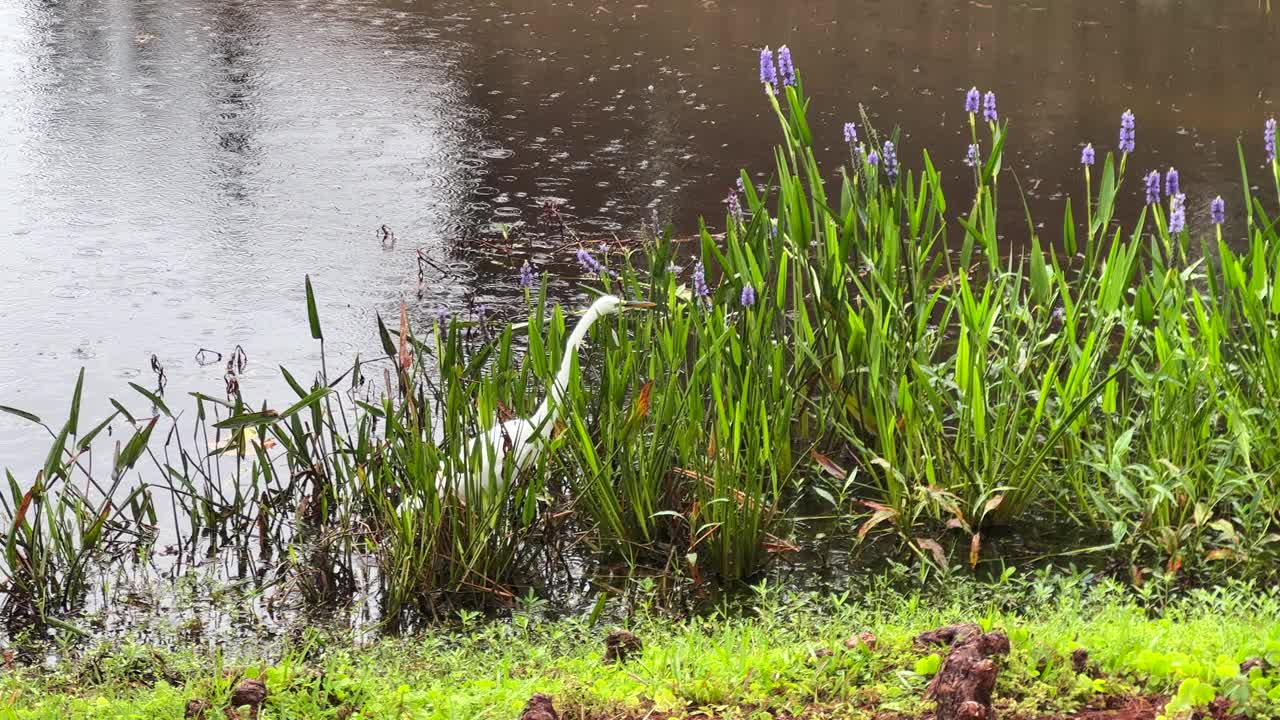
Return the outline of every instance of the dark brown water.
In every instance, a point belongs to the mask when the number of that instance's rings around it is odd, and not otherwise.
[[[965,195],[963,91],[972,85],[994,90],[1014,132],[1008,162],[1047,228],[1059,226],[1064,196],[1080,192],[1079,151],[1083,141],[1113,149],[1120,112],[1131,107],[1139,119],[1133,168],[1179,166],[1195,224],[1215,194],[1238,198],[1235,140],[1260,160],[1262,121],[1275,111],[1276,21],[1263,0],[1041,0],[1030,2],[927,0],[794,0],[790,2],[499,2],[202,0],[11,0],[0,5],[0,400],[61,422],[77,368],[85,366],[93,413],[106,407],[105,393],[129,398],[126,380],[154,385],[148,361],[153,352],[166,368],[171,398],[192,390],[219,393],[223,367],[195,362],[200,347],[224,352],[241,343],[250,357],[244,392],[254,397],[282,395],[276,364],[304,373],[319,363],[306,323],[301,278],[313,276],[331,352],[347,356],[376,348],[373,313],[394,314],[403,297],[419,319],[443,308],[489,305],[498,313],[515,293],[515,269],[525,257],[556,268],[540,207],[548,199],[560,202],[573,230],[593,243],[632,232],[653,213],[689,233],[702,213],[716,225],[737,167],[767,177],[776,128],[757,82],[758,49],[788,43],[814,100],[811,121],[832,167],[844,153],[840,126],[863,106],[881,129],[902,127],[901,158],[910,169],[926,146],[948,178],[954,198]],[[7,415],[0,418],[0,459],[25,477],[43,454],[40,432]],[[416,295],[419,248],[433,261],[421,299]],[[1010,241],[1023,235],[1020,206],[1008,202]],[[384,223],[398,236],[393,248],[374,237]]]

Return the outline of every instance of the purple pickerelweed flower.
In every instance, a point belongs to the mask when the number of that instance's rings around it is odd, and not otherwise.
[[[1210,204],[1210,211],[1211,219],[1214,225],[1220,225],[1224,223],[1225,219],[1225,203],[1221,196],[1217,196]]]
[[[844,140],[846,144],[851,145],[855,144],[857,140],[856,124],[850,122],[844,123],[843,130]]]
[[[795,84],[796,80],[794,67],[792,61],[791,53],[788,47],[784,45],[779,48],[778,53],[778,68],[782,82],[785,86],[791,86]]]
[[[898,161],[895,147],[891,141],[885,141],[882,156],[884,171],[890,182],[895,181],[898,173]]]
[[[1185,228],[1185,195],[1180,193],[1171,197],[1170,205],[1169,230],[1170,234],[1177,234],[1182,232]]]
[[[1084,166],[1092,166],[1095,162],[1095,150],[1091,144],[1087,144],[1083,149],[1081,155],[1081,164]]]
[[[965,106],[965,113],[974,114],[978,111],[980,102],[980,93],[976,86],[970,89],[966,95]]]
[[[585,249],[579,249],[577,252],[577,260],[585,272],[591,274],[600,274],[604,272],[605,268]]]
[[[532,288],[534,284],[534,273],[531,264],[526,260],[521,267],[519,273],[519,281],[521,286],[525,288]]]
[[[983,114],[985,122],[994,122],[998,120],[996,101],[996,97],[993,91],[989,91],[985,93],[983,101]]]
[[[746,284],[743,289],[741,295],[740,300],[742,307],[749,307],[755,304],[756,300],[755,290],[751,284]]]
[[[1275,118],[1271,118],[1266,121],[1264,128],[1264,143],[1268,161],[1275,162],[1277,157],[1277,122]]]
[[[703,263],[700,261],[695,264],[692,275],[693,293],[695,299],[704,299],[710,297],[710,291],[705,280],[705,269]]]
[[[730,192],[727,197],[726,202],[728,206],[729,212],[734,222],[739,223],[743,222],[743,214],[740,201],[737,192]]]
[[[1127,110],[1122,114],[1121,121],[1121,125],[1119,137],[1119,150],[1123,153],[1133,153],[1135,146],[1135,117],[1131,110]]]
[[[1179,174],[1175,168],[1170,167],[1166,174],[1165,181],[1165,192],[1167,196],[1172,197],[1180,193],[1179,180]]]
[[[869,165],[873,167],[877,166],[879,162],[879,155],[875,150],[871,150],[866,156],[866,160]]]
[[[1159,171],[1153,170],[1145,177],[1146,201],[1147,204],[1157,204],[1160,200],[1160,175]]]
[[[771,86],[776,87],[778,78],[772,50],[767,47],[760,52],[760,81],[764,84]]]
[[[964,163],[970,167],[976,167],[979,163],[979,149],[977,144],[969,144]]]

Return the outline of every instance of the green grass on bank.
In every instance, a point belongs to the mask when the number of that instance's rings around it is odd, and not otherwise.
[[[728,619],[716,616],[674,621],[650,616],[635,620],[630,627],[644,642],[643,654],[621,665],[601,664],[607,626],[590,627],[583,619],[542,621],[521,613],[506,621],[486,623],[470,616],[453,629],[356,647],[311,632],[271,657],[239,662],[195,650],[169,651],[128,643],[90,650],[56,668],[9,668],[0,675],[0,719],[180,718],[189,699],[207,698],[218,711],[239,678],[261,677],[270,690],[263,718],[516,718],[531,693],[548,693],[566,718],[642,717],[651,708],[687,716],[702,710],[721,717],[771,717],[818,708],[822,717],[863,718],[872,710],[910,714],[928,710],[921,697],[940,658],[912,646],[915,634],[947,623],[970,622],[1007,630],[1013,644],[996,692],[1003,717],[1071,712],[1109,696],[1155,693],[1175,697],[1169,716],[1188,716],[1192,707],[1224,695],[1253,717],[1276,717],[1280,705],[1280,594],[1246,585],[1193,593],[1159,609],[1141,608],[1129,593],[1105,582],[1084,590],[1079,582],[1038,582],[990,587],[964,586],[947,592],[948,598],[883,594],[863,598],[804,595],[784,600],[764,593],[755,612]],[[1074,672],[1070,654],[1083,647],[1098,670],[1094,677]],[[844,640],[866,631],[877,636],[876,650],[845,647]],[[1241,676],[1241,661],[1262,657],[1273,665]]]

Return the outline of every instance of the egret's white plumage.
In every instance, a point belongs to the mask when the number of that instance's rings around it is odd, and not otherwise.
[[[591,327],[600,318],[628,308],[653,307],[652,303],[626,301],[612,295],[605,295],[598,298],[581,317],[568,338],[560,367],[546,398],[530,418],[518,418],[499,423],[478,436],[467,440],[465,461],[468,468],[477,469],[455,474],[451,481],[442,473],[436,482],[442,495],[450,484],[456,496],[463,498],[474,488],[481,488],[488,493],[496,493],[507,478],[512,477],[534,465],[546,446],[546,442],[560,410],[571,375],[573,359]],[[507,462],[515,463],[509,472]]]

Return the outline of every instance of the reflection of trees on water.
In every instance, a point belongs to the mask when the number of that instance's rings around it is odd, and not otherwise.
[[[1010,168],[1043,182],[1036,195],[1046,199],[1074,189],[1079,145],[1088,140],[1105,149],[1113,144],[1119,112],[1130,106],[1140,116],[1139,141],[1151,163],[1203,161],[1205,143],[1218,139],[1214,152],[1230,161],[1231,148],[1221,142],[1240,132],[1253,133],[1267,108],[1253,98],[1267,89],[1252,68],[1267,66],[1276,21],[1252,4],[1089,1],[1046,2],[858,1],[679,3],[644,6],[619,1],[570,6],[550,0],[511,0],[496,12],[474,11],[490,22],[472,22],[478,51],[472,66],[486,86],[473,90],[470,101],[492,112],[495,136],[549,137],[576,157],[596,139],[628,134],[624,164],[647,158],[654,172],[684,173],[691,185],[678,195],[679,220],[690,225],[698,214],[716,215],[736,167],[768,171],[776,128],[756,83],[755,52],[763,45],[791,44],[814,100],[811,119],[819,146],[826,146],[832,163],[843,155],[838,127],[864,103],[881,129],[904,128],[904,158],[914,158],[927,146],[948,177],[963,178],[967,128],[959,105],[970,84],[997,90],[1004,115],[1013,121]],[[581,175],[571,187],[575,203],[585,210],[628,188],[595,186],[604,168]],[[648,137],[690,147],[696,158],[682,162],[646,156]],[[620,89],[626,98],[648,100],[629,115],[625,109],[601,112]],[[662,95],[678,86],[699,95],[692,106]],[[1204,168],[1200,184],[1223,184],[1233,177]],[[521,189],[530,189],[539,173],[532,168],[516,172]],[[654,180],[652,173],[631,178],[632,187]],[[662,90],[645,98],[649,84]]]
[[[248,202],[254,185],[248,178],[259,160],[260,150],[256,147],[254,136],[261,115],[258,108],[256,80],[261,72],[260,61],[255,52],[262,39],[256,11],[239,0],[212,0],[201,7],[207,14],[211,33],[210,66],[211,77],[203,83],[211,104],[211,114],[205,121],[210,124],[220,152],[213,159],[217,184],[228,200],[235,204]]]

